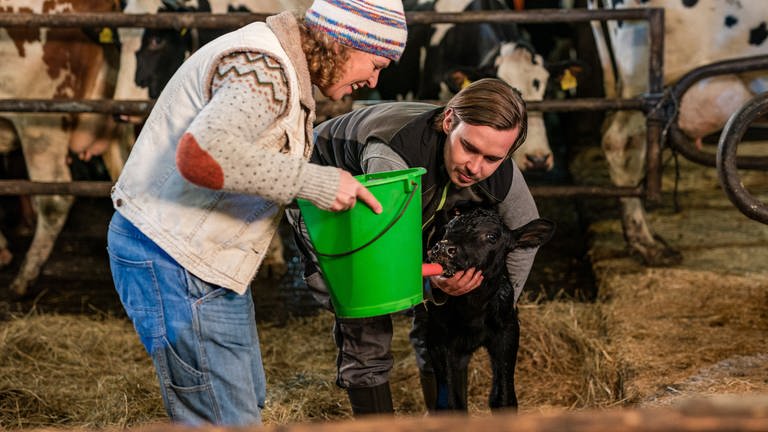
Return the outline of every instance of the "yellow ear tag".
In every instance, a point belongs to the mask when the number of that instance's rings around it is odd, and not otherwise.
[[[460,88],[463,89],[470,85],[472,83],[469,79],[465,77],[462,83],[461,84]]]
[[[99,42],[103,44],[110,44],[114,43],[114,37],[113,33],[111,29],[107,27],[102,28],[102,29],[99,34]]]
[[[182,37],[185,36],[188,30],[185,26],[184,28],[181,29],[180,34]]]
[[[577,87],[577,80],[575,76],[571,72],[569,69],[566,69],[560,82],[562,90],[566,91]]]

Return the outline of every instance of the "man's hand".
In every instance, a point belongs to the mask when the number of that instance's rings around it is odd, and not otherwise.
[[[347,171],[341,170],[340,186],[334,202],[331,206],[329,210],[336,212],[347,210],[353,207],[356,203],[358,198],[371,208],[374,213],[379,214],[382,212],[382,206],[369,190],[365,187]]]
[[[464,271],[457,271],[452,277],[448,278],[437,276],[430,277],[430,284],[451,296],[459,296],[469,292],[480,286],[483,280],[482,272],[473,267]]]

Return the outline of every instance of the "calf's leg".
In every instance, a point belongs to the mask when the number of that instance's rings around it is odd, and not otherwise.
[[[516,395],[514,377],[519,341],[519,323],[516,315],[500,333],[494,336],[486,345],[489,355],[493,373],[492,384],[489,400],[489,405],[492,409],[507,408],[516,409],[518,404]]]
[[[467,411],[467,369],[471,354],[458,353],[454,347],[441,345],[439,346],[430,346],[430,356],[434,363],[434,374],[436,385],[437,395],[435,403],[435,410],[452,410]]]

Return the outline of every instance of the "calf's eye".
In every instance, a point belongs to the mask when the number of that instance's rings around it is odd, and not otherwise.
[[[495,233],[487,233],[486,236],[486,240],[490,242],[491,243],[495,243],[498,239],[498,235]]]

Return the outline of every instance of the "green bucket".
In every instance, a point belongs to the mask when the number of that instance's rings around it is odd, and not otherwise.
[[[359,202],[349,211],[331,212],[322,210],[305,200],[297,200],[311,240],[315,248],[319,264],[329,287],[331,300],[337,316],[347,318],[362,318],[392,313],[406,309],[422,301],[421,177],[426,171],[423,167],[403,170],[375,173],[356,176],[359,181],[370,190],[383,206],[383,212],[377,216],[366,204]]]

